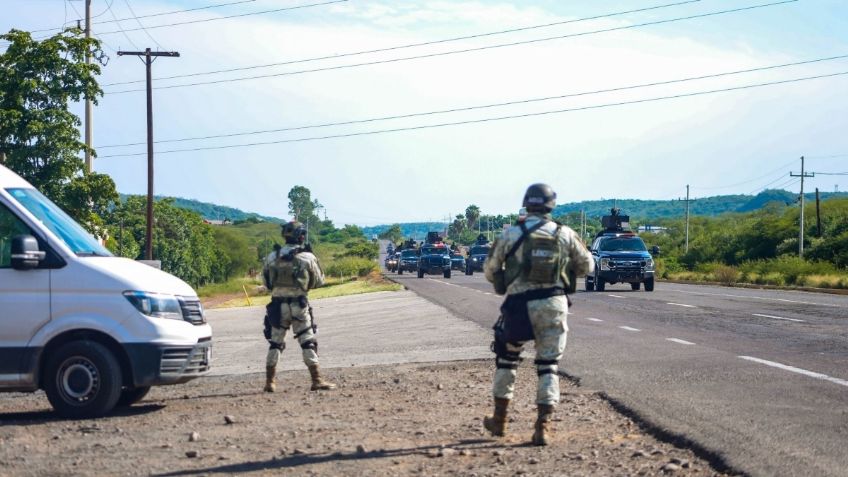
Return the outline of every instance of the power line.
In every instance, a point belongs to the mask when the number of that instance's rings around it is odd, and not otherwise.
[[[848,54],[837,56],[755,68],[670,80],[575,93],[482,105],[446,109],[433,111],[403,114],[373,118],[309,125],[212,135],[156,141],[160,143],[170,143],[243,136],[291,131],[367,123],[380,121],[391,120],[468,111],[561,99],[637,89],[733,75],[768,70],[848,58]],[[145,143],[130,143],[99,146],[101,149],[105,148],[124,147],[140,145]]]
[[[798,0],[784,0],[775,2],[733,9],[717,11],[701,14],[604,29],[558,36],[493,45],[420,55],[335,66],[295,71],[207,81],[161,86],[155,89],[169,89],[212,84],[227,83],[248,80],[286,76],[374,65],[429,58],[515,46],[590,35],[631,29],[719,15],[797,2]],[[132,89],[109,92],[106,94],[120,94],[133,92],[144,91],[144,89]],[[103,84],[104,87],[126,83]],[[168,78],[158,78],[159,80]]]
[[[130,12],[133,16],[136,22],[141,28],[149,39],[155,44],[162,50],[166,50],[149,32],[144,26],[138,17],[135,13],[128,0],[123,0]]]
[[[100,13],[91,17],[91,19],[97,18],[103,15],[109,11],[112,7],[114,0],[108,1],[110,0],[107,0],[107,7]],[[95,22],[95,24],[98,23],[104,23],[102,22]],[[42,31],[50,31],[48,30],[39,30]],[[33,31],[30,33],[34,33],[37,31]]]
[[[237,1],[187,9],[156,13],[139,16],[138,18],[147,18],[170,15],[189,12],[216,8],[246,3],[254,2],[257,0],[241,0]],[[35,30],[31,30],[30,33],[39,33],[53,31],[60,31],[64,29],[64,26],[57,28],[50,28]],[[102,24],[113,23],[116,21],[124,21],[131,20],[131,18],[122,18],[124,19],[112,20],[106,20],[97,22],[93,22],[93,24]],[[114,2],[114,0],[111,0],[107,9],[91,18],[96,18],[101,16],[107,12]]]
[[[332,0],[319,3],[308,4],[253,12],[210,18],[193,20],[159,25],[148,26],[147,29],[155,29],[192,24],[203,23],[222,20],[249,16],[279,12],[320,6],[324,6],[332,4],[347,2],[349,0]],[[101,35],[106,35],[119,33],[123,30],[102,32]],[[137,28],[125,30],[129,32],[141,30],[144,28]]]
[[[354,137],[405,131],[419,130],[470,124],[476,124],[503,120],[524,118],[612,107],[653,102],[674,99],[690,97],[776,85],[794,83],[803,81],[848,75],[848,71],[843,72],[812,76],[792,79],[711,90],[636,100],[556,110],[478,119],[389,129],[313,137],[299,138],[241,144],[169,150],[158,152],[161,154],[226,149],[277,144],[301,142]],[[147,153],[131,153],[101,156],[101,158],[139,156]]]
[[[605,14],[563,21],[477,34],[437,40],[360,51],[336,54],[318,57],[233,68],[155,78],[161,80],[181,78],[266,68],[324,60],[406,49],[416,47],[433,45],[497,35],[544,28],[605,18],[672,7],[686,4],[699,2],[702,0],[689,0],[685,1]],[[127,81],[102,85],[109,86],[138,83],[140,81]]]
[[[836,173],[832,172],[815,172],[816,175],[838,176],[841,176],[848,175],[848,172],[840,172]]]
[[[783,177],[784,169],[789,166],[795,163],[794,159],[789,162],[770,172],[752,179],[737,183],[723,186],[705,187],[693,187],[694,189],[703,190],[710,190],[725,189],[735,187],[757,181],[764,178],[773,176],[776,172],[781,172],[781,178]]]

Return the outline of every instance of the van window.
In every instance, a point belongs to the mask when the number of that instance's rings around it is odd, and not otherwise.
[[[59,207],[35,189],[27,188],[11,188],[6,191],[18,202],[32,214],[45,226],[59,238],[76,254],[82,256],[112,256],[112,254]]]
[[[18,235],[32,235],[31,230],[3,204],[0,204],[0,268],[9,268],[11,265],[11,244],[12,238]]]

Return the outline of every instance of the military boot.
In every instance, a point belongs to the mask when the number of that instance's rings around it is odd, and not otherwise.
[[[317,364],[315,365],[308,366],[312,381],[311,391],[321,390],[331,390],[336,388],[335,384],[324,380],[321,376],[319,367]]]
[[[276,389],[276,380],[275,376],[276,372],[276,367],[266,367],[266,383],[264,389],[265,392],[273,393]]]
[[[532,439],[532,444],[539,446],[544,446],[548,444],[548,440],[551,435],[551,421],[554,409],[554,405],[538,404],[538,416],[535,425],[535,430]]]
[[[507,411],[510,400],[503,398],[494,398],[494,410],[493,415],[484,417],[483,425],[492,435],[501,437],[506,434],[507,426]]]

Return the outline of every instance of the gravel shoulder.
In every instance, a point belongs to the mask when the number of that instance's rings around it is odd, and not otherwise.
[[[716,475],[716,471],[690,451],[658,440],[644,432],[637,423],[615,411],[599,394],[562,380],[563,400],[556,413],[554,442],[544,449],[528,445],[535,413],[535,374],[530,359],[521,365],[509,437],[495,440],[482,431],[481,417],[490,410],[491,360],[336,368],[325,373],[340,386],[335,392],[308,392],[308,376],[303,369],[280,373],[280,391],[274,394],[261,393],[264,376],[256,373],[203,378],[181,386],[154,388],[142,403],[103,419],[67,421],[55,419],[42,393],[0,396],[0,472],[4,475],[150,475],[183,476],[227,474],[258,475]]]

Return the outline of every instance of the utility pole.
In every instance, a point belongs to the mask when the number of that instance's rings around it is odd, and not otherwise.
[[[688,253],[689,247],[689,235],[690,213],[690,202],[692,202],[692,199],[690,199],[690,185],[686,184],[686,197],[685,201],[686,203],[685,226],[685,253]],[[683,199],[678,199],[678,201],[685,200]]]
[[[586,232],[586,224],[585,209],[581,209],[581,237],[584,241],[585,240]]]
[[[152,64],[155,57],[179,57],[179,52],[153,52],[148,48],[142,52],[132,52],[118,51],[118,56],[130,55],[140,57],[144,57],[144,61],[146,66],[146,93],[147,115],[147,145],[148,167],[147,208],[146,226],[145,255],[146,260],[153,260],[152,246],[153,208],[154,163],[153,158],[153,124],[152,91]]]
[[[90,98],[85,98],[85,110],[84,119],[85,123],[84,130],[86,148],[85,155],[85,167],[86,173],[91,173],[93,169],[91,150],[92,146],[92,102]],[[85,38],[90,40],[91,34],[91,0],[85,0]],[[87,48],[85,58],[86,67],[91,64],[91,53],[89,48]]]
[[[804,194],[804,177],[814,177],[815,173],[805,173],[804,164],[804,156],[801,156],[801,174],[795,174],[790,171],[790,177],[801,177],[800,190],[800,209],[799,232],[799,257],[803,259],[804,249],[804,209],[805,205]]]
[[[816,213],[817,233],[817,237],[820,238],[822,237],[822,227],[820,209],[820,197],[819,190],[820,189],[816,188]]]

